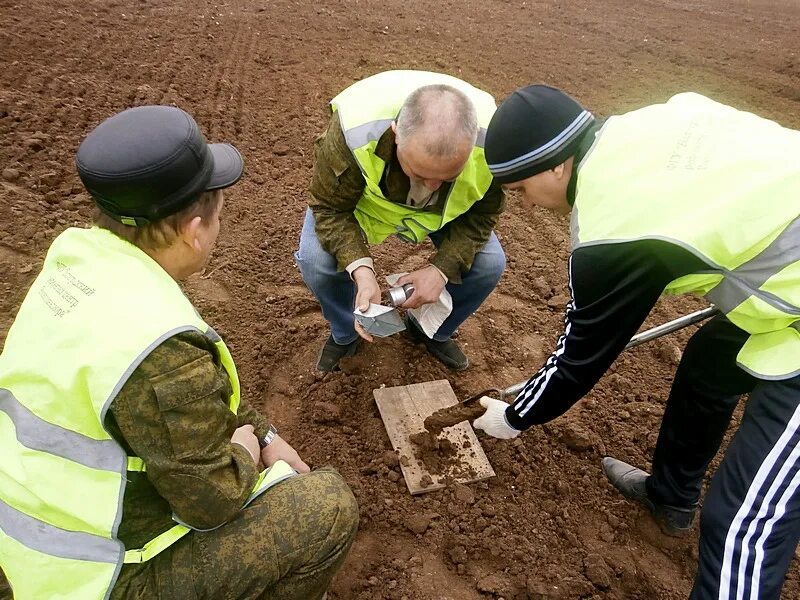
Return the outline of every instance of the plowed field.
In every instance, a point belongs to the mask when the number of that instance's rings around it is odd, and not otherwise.
[[[226,339],[237,360],[245,395],[268,412],[283,434],[314,465],[334,464],[352,486],[361,504],[362,527],[347,564],[333,584],[331,599],[451,600],[548,598],[679,599],[688,595],[696,565],[696,536],[679,540],[663,536],[642,511],[626,503],[603,479],[598,460],[607,453],[647,468],[669,385],[689,330],[628,351],[587,398],[553,424],[531,430],[514,443],[486,440],[484,446],[498,476],[467,491],[449,489],[411,498],[386,453],[390,446],[372,397],[373,388],[447,378],[460,397],[490,386],[506,387],[533,374],[560,332],[566,300],[567,220],[540,212],[525,212],[512,198],[497,230],[508,257],[508,268],[497,290],[459,332],[472,367],[454,375],[401,336],[379,341],[348,362],[342,372],[321,376],[312,369],[328,328],[293,262],[312,166],[312,143],[327,122],[327,101],[351,82],[382,70],[404,68],[447,71],[502,98],[519,85],[541,81],[564,88],[602,117],[666,99],[675,92],[691,90],[800,128],[800,4],[795,0],[605,0],[599,1],[445,0],[385,1],[197,0],[0,0],[0,342],[4,336],[51,240],[67,226],[86,223],[92,208],[72,165],[80,139],[103,118],[128,106],[151,103],[175,104],[193,114],[210,140],[234,142],[246,158],[246,178],[228,193],[221,240],[206,270],[187,281],[186,290],[204,315]],[[381,274],[413,269],[430,251],[392,242],[375,250]],[[683,298],[659,304],[647,325],[654,325],[703,306],[702,301]],[[800,568],[796,559],[784,590],[786,599],[800,598]]]

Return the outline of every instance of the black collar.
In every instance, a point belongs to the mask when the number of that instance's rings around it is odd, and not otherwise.
[[[577,148],[573,161],[572,171],[567,190],[567,201],[571,207],[574,203],[577,191],[578,165],[583,159],[595,141],[596,135],[604,123],[600,120],[596,120],[582,135]]]

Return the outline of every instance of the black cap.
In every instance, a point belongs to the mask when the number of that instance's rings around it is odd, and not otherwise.
[[[228,144],[207,144],[193,118],[183,110],[169,106],[143,106],[126,110],[107,119],[90,132],[78,148],[76,163],[80,178],[100,209],[116,220],[128,225],[144,225],[176,213],[196,201],[202,192],[228,187],[238,181],[243,172],[243,160],[236,148]]]
[[[489,169],[499,183],[510,183],[522,180],[557,166],[574,154],[581,136],[594,122],[594,116],[566,93],[546,85],[531,85],[517,90],[502,102],[490,121],[485,140],[485,154]]]

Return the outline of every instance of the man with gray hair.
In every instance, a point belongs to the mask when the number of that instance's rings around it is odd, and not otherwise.
[[[504,195],[487,168],[483,148],[485,129],[496,107],[492,96],[452,76],[424,71],[387,71],[352,84],[331,101],[332,117],[325,133],[316,141],[315,162],[309,200],[296,259],[305,282],[319,302],[332,330],[319,355],[317,370],[336,371],[341,358],[355,354],[361,339],[373,340],[354,320],[353,309],[367,310],[370,303],[380,304],[381,292],[368,244],[380,244],[393,234],[410,243],[419,243],[430,237],[436,249],[428,264],[398,279],[397,285],[412,284],[414,291],[401,306],[410,309],[437,302],[445,287],[452,298],[453,310],[430,338],[408,313],[406,317],[407,334],[448,367],[463,371],[469,361],[451,335],[478,308],[495,287],[505,267],[505,254],[493,230],[504,207]]]

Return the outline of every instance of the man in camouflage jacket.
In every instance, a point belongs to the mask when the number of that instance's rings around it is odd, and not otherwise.
[[[313,471],[255,408],[242,397],[237,407],[233,404],[235,369],[225,365],[216,338],[192,329],[170,335],[147,352],[113,396],[103,414],[103,428],[128,456],[141,458],[146,470],[129,469],[122,492],[122,518],[112,536],[128,550],[140,549],[180,521],[193,530],[142,563],[126,562],[110,585],[110,598],[321,600],[351,546],[358,525],[358,510],[354,496],[339,474],[330,468]],[[160,288],[124,290],[126,294],[158,295],[165,307],[175,298],[164,293],[166,282],[179,281],[203,268],[216,241],[223,202],[222,189],[234,184],[242,175],[243,161],[234,147],[222,144],[207,145],[190,115],[174,107],[151,106],[134,108],[110,118],[88,135],[78,152],[78,172],[99,208],[93,230],[72,229],[62,234],[77,239],[105,240],[107,247],[98,248],[100,253],[128,256],[157,275]],[[261,471],[280,461],[287,463],[298,472],[252,498]],[[12,584],[26,585],[25,574],[35,572],[36,565],[20,561],[2,565]],[[65,397],[52,411],[86,411],[86,404],[79,398]],[[11,590],[0,576],[0,596],[7,598]],[[74,587],[58,592],[76,598]],[[18,430],[19,444],[28,439]],[[50,356],[58,361],[58,348]]]

